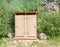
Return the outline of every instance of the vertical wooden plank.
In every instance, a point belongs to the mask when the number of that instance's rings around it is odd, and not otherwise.
[[[28,24],[27,26],[28,23],[27,22],[28,18],[27,20],[28,16],[26,15],[24,15],[25,19],[24,18],[25,22],[25,38],[27,38],[27,33],[28,29],[27,31],[28,27],[27,28]]]

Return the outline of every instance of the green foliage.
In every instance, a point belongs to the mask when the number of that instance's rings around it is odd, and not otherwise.
[[[33,0],[0,0],[0,37],[4,37],[7,36],[8,31],[9,32],[13,32],[14,31],[14,14],[13,16],[14,12],[21,12],[34,11],[36,10],[36,5],[35,7],[36,3],[35,5],[36,0],[31,1]],[[15,33],[13,33],[13,34],[14,34]]]
[[[57,12],[49,11],[45,11],[42,4],[44,0],[0,0],[0,36],[3,37],[1,36],[5,37],[6,36],[8,32],[13,32],[14,31],[14,17],[13,13],[16,12],[28,12],[33,11],[31,12],[36,11],[38,12],[38,17],[37,15],[38,20],[37,23],[37,27],[38,33],[43,32],[50,36],[60,36],[60,14],[55,13]],[[13,33],[13,34],[14,34],[15,33]]]
[[[52,37],[54,37],[54,36],[60,36],[60,15],[55,12],[52,12],[50,11],[50,12],[44,12],[43,14],[41,13],[41,15],[39,15],[39,17],[38,17],[39,19],[38,19],[38,27],[39,27],[39,30],[38,30],[39,32],[43,32]],[[40,16],[41,16],[41,17]],[[40,17],[40,18],[39,17]]]

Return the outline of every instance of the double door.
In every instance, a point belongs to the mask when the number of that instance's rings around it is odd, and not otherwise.
[[[15,35],[16,37],[25,38],[36,38],[37,35],[37,31],[36,26],[37,26],[36,21],[36,15],[16,15],[15,18]]]

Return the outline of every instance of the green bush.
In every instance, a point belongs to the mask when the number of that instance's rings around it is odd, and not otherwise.
[[[37,29],[38,33],[43,32],[50,36],[60,36],[60,14],[55,13],[57,12],[49,11],[45,11],[42,4],[44,0],[0,0],[0,37],[6,37],[6,36],[8,32],[12,32],[14,35],[13,31],[14,33],[14,17],[13,13],[16,12],[28,12],[33,11],[31,12],[36,11],[38,12],[37,20],[38,18],[37,23]]]
[[[6,37],[8,32],[12,32],[13,35],[14,33],[14,13],[17,12],[21,12],[34,11],[36,10],[36,5],[35,7],[36,3],[35,4],[36,0],[31,1],[33,0],[0,0],[0,37]],[[32,10],[32,8],[33,8],[33,9]]]
[[[39,30],[37,31],[42,32],[43,32],[52,37],[56,36],[60,36],[60,15],[55,12],[45,12],[42,14],[38,16],[42,16],[38,19],[38,25],[39,29],[38,27]]]

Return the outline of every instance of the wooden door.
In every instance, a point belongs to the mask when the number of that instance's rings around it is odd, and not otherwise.
[[[36,15],[15,15],[15,37],[26,38],[32,38],[30,39],[35,38],[36,40],[37,32],[37,27],[36,29],[37,25],[36,20]]]
[[[36,19],[37,21],[36,16],[37,15],[28,15],[28,22],[27,20],[28,26],[27,25],[28,29],[28,32],[27,30],[28,34],[28,37],[34,37],[32,38],[36,37],[37,33],[37,27],[36,29],[37,25],[36,21],[37,23]]]
[[[24,15],[16,15],[15,18],[15,36],[20,37],[24,37],[25,33],[25,27],[24,29],[25,23]]]

